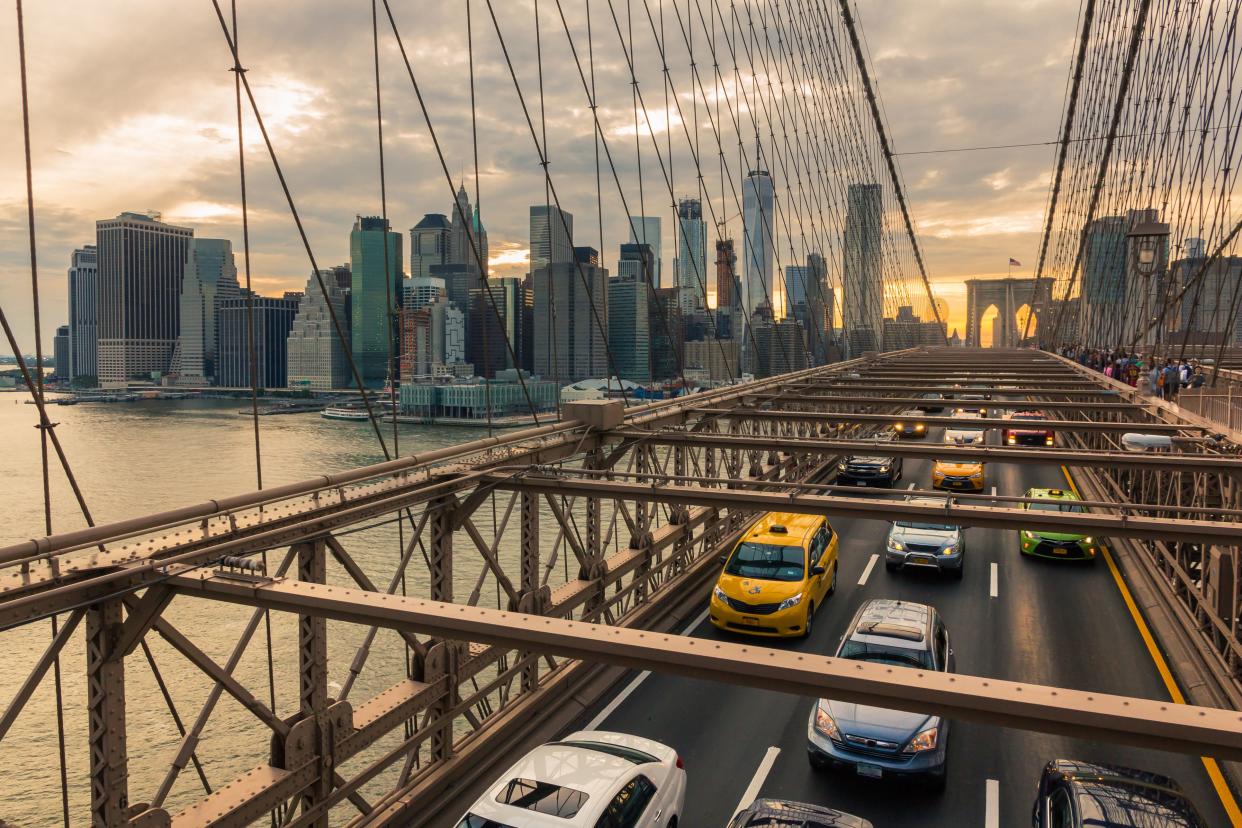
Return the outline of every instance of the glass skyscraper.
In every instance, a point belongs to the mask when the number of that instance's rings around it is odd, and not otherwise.
[[[89,385],[97,381],[97,352],[98,272],[96,245],[87,245],[73,252],[68,273],[69,347],[69,378]]]
[[[776,302],[772,277],[775,256],[774,224],[774,188],[772,178],[766,170],[751,170],[743,180],[743,225],[744,229],[743,250],[743,314],[748,322],[759,306]]]
[[[697,199],[686,198],[678,203],[678,252],[676,268],[677,272],[678,306],[683,314],[707,307],[706,225],[703,220],[701,202]]]
[[[881,244],[882,234],[882,192],[880,184],[851,184],[848,189],[844,244],[842,325],[849,356],[854,357],[865,351],[882,349],[884,297],[882,278]]]
[[[403,298],[401,269],[402,257],[402,234],[391,231],[388,222],[382,218],[358,216],[350,236],[352,285],[351,296],[351,350],[364,383],[370,387],[381,387],[387,377],[390,340],[395,332],[389,305],[394,315]],[[392,342],[393,358],[397,355],[398,347]]]

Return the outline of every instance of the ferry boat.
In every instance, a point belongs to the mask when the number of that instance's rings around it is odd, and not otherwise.
[[[330,406],[323,409],[320,413],[323,418],[342,420],[365,420],[369,419],[369,414],[365,409],[345,406]]]

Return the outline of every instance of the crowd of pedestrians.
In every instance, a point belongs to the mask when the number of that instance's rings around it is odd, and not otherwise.
[[[1204,384],[1206,377],[1201,366],[1197,360],[1167,358],[1162,360],[1153,355],[1146,355],[1118,350],[1109,351],[1078,346],[1067,346],[1058,350],[1061,355],[1084,366],[1100,372],[1109,377],[1147,391],[1153,396],[1174,402],[1180,390],[1187,387],[1198,388]]]

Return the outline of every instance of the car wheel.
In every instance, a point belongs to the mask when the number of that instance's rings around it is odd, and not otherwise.
[[[668,824],[670,828],[675,828],[678,824],[678,820],[676,816],[675,816],[670,819]]]
[[[898,569],[898,565],[896,563],[885,560],[885,567],[888,572],[894,572]]]
[[[933,792],[942,793],[946,790],[947,784],[947,763],[946,766],[940,774],[935,774],[930,776],[928,781],[929,787]]]
[[[833,564],[833,571],[832,578],[827,593],[830,596],[836,593],[837,586],[837,582],[839,570],[839,562]]]
[[[962,580],[964,573],[964,561],[963,564],[955,569],[951,570],[953,577],[957,580]]]
[[[803,637],[808,638],[811,636],[813,628],[813,621],[815,609],[814,604],[808,601],[808,607],[804,626]]]
[[[828,768],[828,764],[824,759],[813,753],[808,753],[808,761],[812,771],[821,772]]]

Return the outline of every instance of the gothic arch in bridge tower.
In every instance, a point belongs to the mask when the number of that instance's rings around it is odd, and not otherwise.
[[[1019,310],[1029,306],[1034,317],[1028,339],[1039,329],[1043,315],[1051,304],[1052,279],[1041,278],[1036,289],[1036,279],[1022,277],[993,279],[967,279],[967,319],[965,345],[979,348],[983,337],[982,323],[984,316],[993,305],[997,310],[993,330],[992,347],[1018,347],[1023,335],[1023,326],[1019,321]]]

